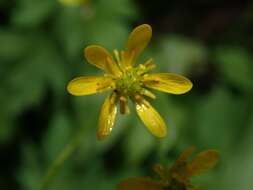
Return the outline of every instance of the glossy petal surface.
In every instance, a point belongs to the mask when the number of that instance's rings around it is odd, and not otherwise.
[[[187,170],[189,174],[189,176],[193,176],[198,175],[208,170],[213,168],[215,166],[219,159],[219,153],[215,150],[209,150],[200,153],[190,161],[188,165],[187,166]]]
[[[99,140],[103,139],[110,134],[112,130],[114,125],[117,112],[116,98],[116,94],[113,93],[111,96],[107,97],[101,109],[99,119],[99,124],[97,134],[97,136]]]
[[[166,126],[163,120],[160,115],[148,102],[143,99],[142,101],[138,102],[136,102],[136,109],[139,116],[145,125],[152,134],[158,137],[162,137],[166,136],[167,132]]]
[[[118,75],[120,71],[113,58],[109,52],[104,48],[100,46],[96,45],[91,45],[87,47],[86,47],[84,51],[84,53],[85,57],[90,64],[94,65],[99,68],[107,72],[108,73]]]
[[[142,24],[134,29],[129,36],[127,44],[127,52],[129,59],[134,60],[135,60],[148,44],[152,36],[152,29],[150,25],[146,24]]]
[[[112,79],[108,77],[102,77],[104,76],[99,77],[95,76],[91,76],[89,77],[79,77],[72,80],[68,83],[67,89],[70,94],[77,96],[88,95],[105,91],[111,89],[112,81]]]
[[[163,190],[162,186],[161,185],[158,181],[156,181],[148,177],[133,177],[131,178],[130,178],[121,182],[117,187],[117,190]]]
[[[172,73],[156,73],[154,74],[149,74],[145,75],[143,80],[145,86],[151,88],[164,92],[174,94],[183,94],[187,92],[192,89],[192,84],[190,80],[180,75]]]

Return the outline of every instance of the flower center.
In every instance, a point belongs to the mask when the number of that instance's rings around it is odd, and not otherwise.
[[[120,95],[127,96],[133,96],[137,94],[137,93],[141,91],[142,87],[141,86],[140,77],[137,73],[135,69],[131,69],[127,71],[117,80],[116,84],[116,88]]]

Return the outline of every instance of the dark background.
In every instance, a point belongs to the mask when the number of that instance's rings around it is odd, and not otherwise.
[[[116,184],[121,180],[131,176],[153,175],[151,168],[156,162],[166,165],[171,164],[186,147],[193,145],[200,150],[214,148],[220,151],[221,160],[215,169],[204,175],[193,179],[194,183],[207,190],[253,190],[253,177],[253,105],[252,101],[253,89],[252,61],[253,39],[253,2],[240,0],[235,1],[215,0],[148,1],[142,0],[90,0],[76,6],[51,0],[0,0],[0,189],[34,190],[40,183],[47,169],[66,144],[71,141],[79,130],[84,129],[83,140],[78,150],[63,166],[58,176],[53,179],[48,189],[104,189],[115,189]],[[130,115],[118,117],[113,133],[104,141],[98,142],[95,137],[100,107],[106,95],[102,94],[84,97],[73,97],[67,93],[66,88],[68,81],[77,76],[86,75],[98,75],[103,73],[87,63],[83,56],[83,48],[90,44],[99,44],[109,49],[123,49],[129,32],[136,26],[143,23],[149,23],[153,29],[153,37],[150,45],[146,50],[142,58],[153,57],[157,64],[156,71],[173,72],[185,75],[193,81],[194,87],[189,93],[179,96],[157,93],[157,100],[151,102],[165,119],[170,134],[164,140],[158,140],[151,136],[137,117],[133,108]]]

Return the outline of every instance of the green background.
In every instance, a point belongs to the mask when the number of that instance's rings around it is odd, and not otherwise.
[[[73,140],[79,130],[84,130],[81,145],[67,161],[47,189],[59,189],[64,190],[77,189],[114,190],[119,181],[131,176],[153,175],[152,166],[156,163],[170,165],[184,149],[193,144],[199,151],[214,148],[220,151],[221,159],[216,168],[200,177],[193,178],[193,182],[204,190],[253,190],[253,160],[253,73],[252,54],[253,46],[252,29],[253,19],[253,5],[252,1],[200,0],[191,1],[185,0],[157,1],[134,0],[93,0],[78,7],[65,6],[54,0],[0,0],[0,162],[0,190],[33,190],[37,188],[48,168],[67,143]],[[102,71],[88,64],[83,57],[83,48],[90,44],[99,44],[110,50],[123,49],[129,32],[136,26],[143,23],[149,23],[153,29],[153,37],[151,43],[142,56],[141,61],[152,56],[157,64],[156,72],[175,72],[188,77],[193,81],[194,87],[189,93],[179,96],[157,93],[157,99],[151,102],[164,118],[168,126],[169,135],[161,140],[155,139],[145,128],[136,115],[134,108],[131,105],[131,114],[124,116],[118,115],[115,127],[111,135],[105,141],[96,141],[96,131],[100,107],[107,94],[78,97],[70,96],[66,90],[67,83],[76,76],[89,75],[101,75]]]

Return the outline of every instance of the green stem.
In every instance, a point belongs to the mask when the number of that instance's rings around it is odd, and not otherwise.
[[[60,153],[51,166],[44,177],[42,182],[39,187],[38,190],[43,190],[47,188],[49,184],[52,180],[58,173],[64,164],[67,159],[73,154],[78,147],[82,141],[84,132],[85,131],[81,130],[72,141],[68,144],[66,146]]]

